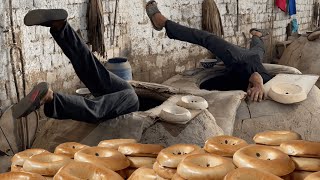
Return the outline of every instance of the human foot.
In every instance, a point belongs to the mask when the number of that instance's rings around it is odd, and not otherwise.
[[[63,9],[35,9],[37,10],[32,10],[30,11],[25,15],[24,20],[25,25],[30,26],[39,25],[48,27],[52,27],[56,29],[62,28],[65,23],[66,19],[67,19],[68,15],[67,11]]]
[[[27,116],[28,115],[32,112],[40,108],[40,106],[47,102],[52,101],[53,99],[53,92],[49,87],[48,83],[44,82],[41,82],[33,88],[29,94],[16,104],[12,106],[12,114],[15,119],[16,119]]]
[[[251,28],[253,29],[249,29],[251,30],[249,31],[251,35],[255,36],[262,37],[269,35],[269,32],[265,30],[255,28]]]
[[[154,29],[160,31],[162,30],[165,25],[165,23],[167,20],[168,19],[164,17],[159,10],[157,6],[157,4],[154,0],[150,0],[146,5],[146,11],[149,18],[150,19]]]

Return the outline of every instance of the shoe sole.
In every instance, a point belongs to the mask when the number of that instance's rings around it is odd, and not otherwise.
[[[35,86],[27,96],[22,99],[16,104],[12,107],[12,114],[14,119],[18,119],[24,116],[28,115],[29,114],[25,114],[30,110],[31,107],[36,105],[37,101],[38,100],[31,101],[31,97],[34,93],[34,92],[38,90],[39,92],[36,98],[40,96],[40,100],[42,95],[42,98],[48,91],[49,87],[48,83],[44,82],[42,82]]]
[[[263,29],[252,28],[252,30],[251,28],[249,32],[251,33],[253,31],[257,31],[261,33],[263,35],[260,37],[264,37],[269,35],[270,33],[270,32]]]
[[[153,0],[149,1],[146,5],[146,11],[149,18],[151,22],[154,29],[158,31],[160,31],[164,28],[162,27],[160,28],[156,26],[155,25],[152,19],[153,16],[157,13],[161,13],[158,8],[157,5],[157,4],[155,0]],[[148,7],[150,6],[154,6],[154,7]],[[150,8],[152,9],[150,10],[149,8]],[[155,3],[156,3],[156,4],[152,4]]]
[[[43,24],[50,21],[64,20],[67,19],[68,15],[67,11],[63,9],[36,9],[38,10],[33,10],[28,12],[24,18],[24,24],[28,26],[39,25]]]

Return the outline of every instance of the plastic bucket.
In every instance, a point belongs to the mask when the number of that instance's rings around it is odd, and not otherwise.
[[[125,80],[132,80],[132,69],[130,64],[127,59],[128,58],[121,57],[117,57],[115,58],[109,59],[107,63],[106,64],[106,69],[110,71],[115,74],[121,78]]]

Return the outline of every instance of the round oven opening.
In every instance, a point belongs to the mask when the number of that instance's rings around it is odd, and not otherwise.
[[[213,90],[223,91],[227,91],[234,90],[234,87],[232,87],[232,84],[228,83],[227,82],[224,76],[221,75],[219,76],[208,77],[204,79],[199,83],[199,87],[200,89],[212,91]]]
[[[139,111],[146,111],[154,108],[159,106],[169,98],[164,95],[155,93],[151,91],[139,89],[135,89],[136,92],[138,96],[139,102]]]

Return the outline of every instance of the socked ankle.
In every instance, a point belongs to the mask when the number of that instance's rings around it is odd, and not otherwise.
[[[66,22],[65,20],[60,20],[58,21],[53,21],[52,24],[51,28],[55,31],[59,31],[65,26]]]
[[[52,101],[53,99],[53,91],[49,88],[47,93],[46,94],[41,100],[41,104],[44,104]]]
[[[160,13],[156,13],[153,17],[153,20],[156,26],[159,27],[165,27],[165,24],[167,20],[167,18]]]

